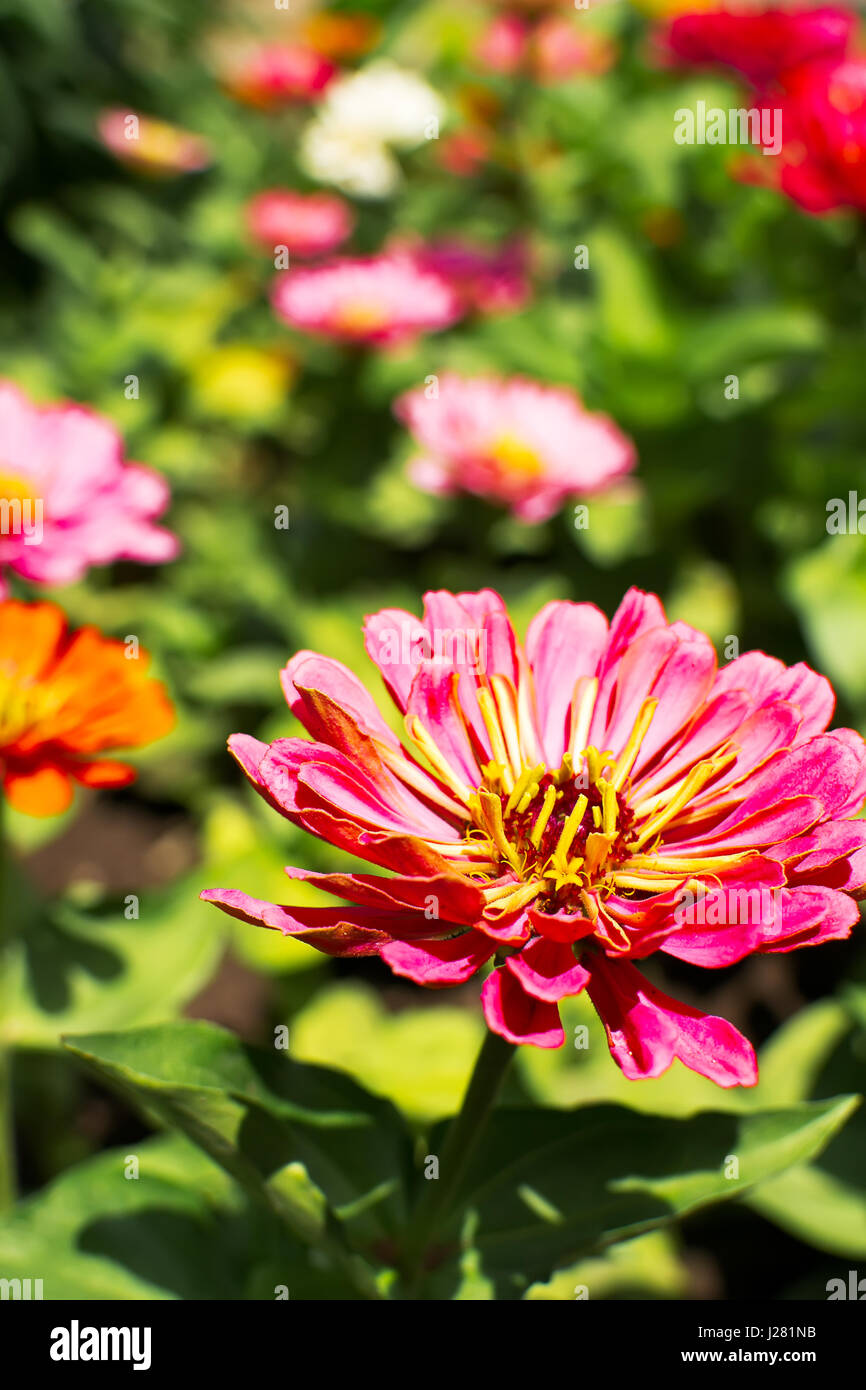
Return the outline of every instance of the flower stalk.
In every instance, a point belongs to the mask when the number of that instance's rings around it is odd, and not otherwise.
[[[493,1109],[516,1048],[497,1034],[488,1031],[478,1055],[460,1110],[449,1126],[439,1164],[440,1178],[432,1180],[416,1208],[406,1241],[404,1265],[408,1290],[414,1292],[424,1272],[424,1259],[442,1220],[446,1217],[457,1194]]]

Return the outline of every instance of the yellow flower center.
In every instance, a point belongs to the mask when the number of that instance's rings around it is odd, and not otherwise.
[[[347,302],[339,308],[334,318],[335,327],[344,332],[352,334],[362,334],[378,330],[387,324],[388,314],[382,305],[371,300],[359,300]]]
[[[537,476],[543,472],[543,464],[537,453],[527,445],[525,441],[512,434],[503,434],[491,445],[490,454],[492,462],[508,475],[513,475],[523,479],[529,479]]]

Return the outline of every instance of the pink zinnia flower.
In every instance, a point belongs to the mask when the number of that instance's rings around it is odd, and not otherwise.
[[[515,311],[525,306],[530,297],[531,289],[527,271],[528,256],[522,242],[513,240],[498,248],[486,248],[458,238],[450,238],[413,248],[407,244],[407,250],[422,269],[433,271],[447,280],[458,296],[465,311],[489,314]]]
[[[336,74],[336,66],[312,47],[299,44],[266,43],[242,50],[225,61],[225,84],[232,96],[244,103],[266,109],[278,108],[290,104],[311,102],[317,98]]]
[[[160,175],[201,171],[213,162],[211,147],[203,137],[166,122],[122,109],[109,109],[100,114],[97,125],[98,132],[103,145],[119,160],[144,172]]]
[[[289,737],[268,745],[238,733],[228,745],[259,794],[296,825],[393,874],[286,872],[347,901],[346,906],[279,906],[231,889],[207,890],[201,895],[235,917],[297,937],[334,956],[379,955],[396,974],[430,987],[459,986],[492,960],[481,994],[488,1027],[511,1042],[556,1048],[565,1041],[557,1003],[586,989],[605,1025],[612,1055],[628,1078],[658,1077],[675,1058],[723,1086],[755,1084],[754,1049],[730,1023],[670,998],[647,979],[638,964],[656,952],[713,969],[752,954],[782,952],[849,936],[866,876],[866,822],[853,819],[866,797],[866,744],[850,728],[825,733],[835,702],[829,682],[802,664],[790,668],[760,652],[749,653],[718,669],[710,639],[681,622],[668,623],[658,598],[632,589],[610,624],[594,605],[552,601],[537,614],[521,647],[498,594],[427,594],[423,619],[389,608],[367,620],[366,646],[405,720],[408,748],[397,739],[361,682],[344,665],[308,651],[296,655],[281,675],[287,701],[314,741]]]
[[[505,13],[494,17],[483,32],[476,46],[476,55],[483,66],[492,71],[507,75],[515,74],[522,65],[526,56],[531,29],[527,20],[518,15]]]
[[[278,280],[272,297],[276,313],[295,328],[348,342],[388,345],[403,342],[420,333],[446,328],[460,317],[461,309],[456,295],[444,277],[421,268],[412,257],[400,254],[387,254],[369,257],[337,259],[324,265],[285,273]]]
[[[259,194],[247,204],[246,219],[251,236],[270,251],[276,246],[286,246],[290,252],[300,257],[310,257],[330,253],[350,236],[354,223],[354,215],[348,203],[338,196],[325,193],[304,194],[292,190],[270,189]]]
[[[438,396],[428,397],[426,388],[413,389],[396,400],[394,410],[423,449],[409,465],[414,482],[425,490],[442,494],[466,491],[507,504],[521,519],[536,522],[549,518],[571,495],[597,492],[634,467],[636,455],[632,444],[608,417],[586,411],[575,392],[525,379],[465,378],[448,373],[439,380]]]
[[[847,206],[866,212],[866,58],[851,58],[840,63],[809,63],[786,74],[783,94],[775,94],[765,104],[781,108],[783,139],[781,154],[776,158],[760,158],[760,164],[771,167],[756,170],[761,182],[773,183],[805,210],[816,215]],[[748,178],[758,160],[742,161],[739,170]]]
[[[534,32],[532,44],[532,69],[538,80],[547,83],[562,82],[579,75],[598,76],[608,72],[618,57],[616,45],[607,36],[591,30],[586,30],[578,23],[564,16],[550,15],[542,20]]]
[[[823,6],[814,8],[769,9],[731,8],[676,16],[671,22],[664,37],[667,47],[676,58],[691,64],[715,64],[731,67],[760,87],[788,69],[807,61],[842,57],[856,21],[854,14],[842,8]]]
[[[170,500],[167,485],[159,475],[137,464],[124,463],[122,439],[115,428],[106,419],[76,404],[38,407],[13,384],[0,382],[0,503],[3,529],[0,539],[0,566],[7,566],[28,580],[52,585],[73,583],[92,565],[104,565],[120,559],[159,564],[176,556],[179,547],[174,536],[153,524]]]

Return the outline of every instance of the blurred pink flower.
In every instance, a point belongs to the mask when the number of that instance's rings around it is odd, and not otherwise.
[[[354,226],[354,214],[349,204],[338,196],[325,193],[306,194],[286,189],[269,189],[251,199],[246,208],[246,220],[251,236],[270,251],[276,246],[284,246],[292,253],[300,257],[310,257],[325,254],[333,250],[348,238]]]
[[[366,646],[403,718],[405,745],[395,735],[360,678],[339,662],[302,650],[281,673],[286,702],[310,736],[265,742],[235,733],[228,745],[257,793],[295,825],[386,873],[323,873],[289,867],[289,877],[343,900],[342,905],[276,904],[231,888],[207,889],[200,896],[236,918],[301,940],[334,957],[378,956],[398,976],[430,988],[458,987],[492,965],[480,992],[488,1028],[513,1043],[555,1049],[566,1042],[559,1004],[585,991],[603,1022],[612,1057],[629,1079],[659,1077],[676,1060],[721,1086],[755,1085],[758,1070],[752,1045],[729,1021],[669,997],[647,978],[642,962],[657,954],[712,971],[758,954],[785,953],[850,936],[866,881],[866,822],[856,818],[866,796],[866,744],[852,728],[827,731],[835,703],[830,683],[801,663],[792,667],[754,650],[718,667],[714,646],[701,631],[668,619],[657,596],[630,589],[611,622],[592,603],[549,602],[532,620],[521,644],[500,595],[487,589],[476,593],[429,592],[422,618],[392,607],[367,618]]]
[[[485,129],[474,127],[468,127],[445,135],[437,142],[436,157],[441,166],[457,177],[472,178],[490,160],[493,142],[490,133]]]
[[[448,372],[438,380],[438,395],[429,395],[429,387],[413,389],[397,399],[393,409],[423,450],[410,464],[411,478],[424,490],[441,494],[470,492],[505,504],[524,521],[539,522],[551,516],[568,497],[600,491],[636,466],[634,445],[607,416],[587,412],[576,393],[566,388],[546,386],[527,379],[465,378]]]
[[[729,6],[718,10],[677,15],[660,35],[663,44],[674,58],[690,64],[728,66],[741,73],[755,85],[762,86],[790,68],[818,58],[839,58],[844,53],[856,22],[856,15],[844,8],[829,6],[810,8],[758,8],[754,6]]]
[[[476,47],[476,56],[483,66],[491,71],[508,75],[515,73],[520,69],[526,56],[530,31],[530,26],[527,20],[518,15],[506,13],[493,17],[484,31]]]
[[[407,243],[400,244],[411,254],[422,269],[430,270],[446,279],[458,296],[465,311],[489,314],[517,311],[527,303],[532,292],[527,272],[527,252],[521,241],[513,240],[498,248],[488,248],[455,237],[414,247]]]
[[[532,71],[538,80],[545,83],[562,82],[578,75],[597,76],[608,72],[617,59],[617,47],[610,38],[586,27],[565,16],[552,15],[542,19],[533,34],[531,60]]]
[[[204,138],[173,125],[123,109],[116,108],[103,111],[98,118],[97,128],[101,140],[105,147],[122,162],[152,174],[172,174],[198,171],[209,166],[213,161],[212,149]]]
[[[445,329],[461,316],[460,302],[448,282],[438,274],[422,269],[412,257],[398,252],[363,258],[341,258],[320,266],[287,272],[278,278],[272,297],[276,313],[289,324],[304,331],[347,342],[388,345],[404,342],[421,333]]]
[[[175,558],[179,548],[174,535],[152,524],[168,505],[169,489],[160,475],[140,465],[124,462],[122,439],[110,421],[79,405],[67,403],[45,407],[36,405],[12,383],[0,382],[0,495],[3,531],[0,535],[0,567],[13,570],[30,581],[54,585],[78,581],[91,565],[104,565],[122,559],[158,564]]]
[[[320,95],[337,72],[336,66],[312,47],[299,44],[267,43],[241,49],[223,60],[223,81],[229,93],[241,102],[265,109],[278,108],[289,104],[311,102]]]

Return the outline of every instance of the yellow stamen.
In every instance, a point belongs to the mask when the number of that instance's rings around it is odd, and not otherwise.
[[[563,826],[553,856],[556,861],[564,864],[569,850],[582,821],[588,802],[587,795],[581,795],[576,801]]]
[[[515,886],[514,890],[509,896],[498,899],[490,909],[491,913],[497,916],[508,914],[521,909],[533,901],[540,895],[548,890],[547,884],[541,880],[534,881]]]
[[[473,789],[460,779],[443,757],[438,747],[417,716],[407,719],[407,728],[410,736],[427,758],[434,770],[462,801],[468,804],[473,794]]]
[[[605,834],[591,833],[587,836],[584,870],[590,877],[594,874],[606,857],[611,847],[611,842]]]
[[[519,814],[525,811],[539,790],[539,782],[545,771],[545,765],[541,763],[533,767],[525,767],[517,779],[513,790],[506,805],[505,812],[506,816],[510,815],[517,806]]]
[[[490,692],[484,688],[477,691],[477,699],[482,718],[489,736],[494,760],[502,766],[502,781],[506,791],[510,793],[514,785],[514,780],[495,702]]]
[[[708,759],[696,765],[691,771],[676,795],[648,821],[634,841],[634,848],[639,849],[663,829],[694,796],[719,770],[718,760]]]
[[[540,843],[556,801],[558,793],[555,787],[551,786],[547,788],[541,810],[536,820],[529,837],[531,845],[538,851]]]
[[[604,780],[598,784],[602,799],[603,821],[603,830],[605,835],[612,838],[616,838],[618,817],[618,807],[616,791],[612,784]]]
[[[658,702],[656,698],[649,698],[643,701],[630,736],[617,762],[611,785],[618,791],[622,788],[637,758],[643,740],[653,719]]]
[[[492,675],[490,681],[499,716],[499,724],[504,734],[511,770],[516,777],[523,764],[520,742],[515,693],[511,682],[501,675]]]
[[[479,799],[486,823],[486,827],[494,844],[502,857],[519,873],[522,869],[522,864],[512,844],[507,839],[504,828],[501,800],[497,795],[482,789],[479,793]]]

